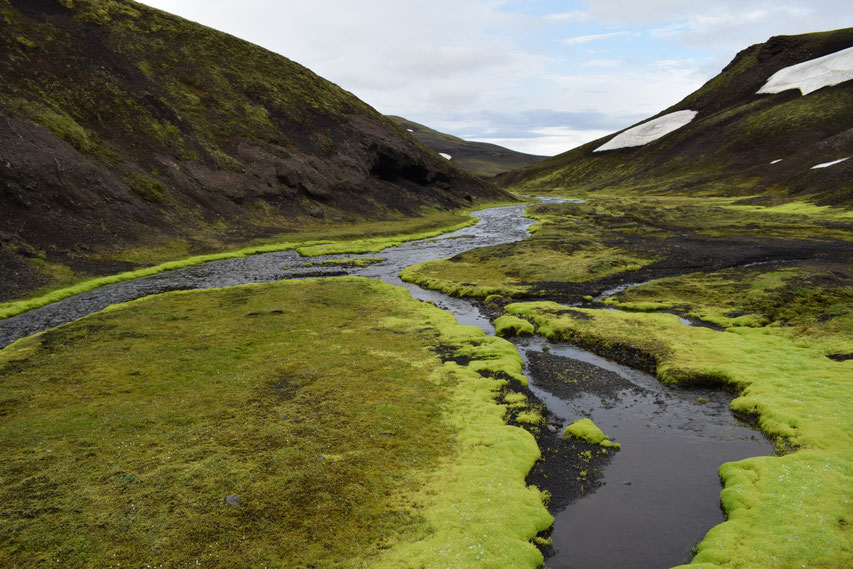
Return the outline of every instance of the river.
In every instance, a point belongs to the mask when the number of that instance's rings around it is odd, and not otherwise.
[[[560,428],[581,417],[589,417],[623,447],[604,469],[601,486],[554,514],[553,555],[546,562],[551,569],[662,569],[689,561],[691,550],[710,528],[724,520],[719,505],[720,487],[716,469],[724,462],[772,453],[772,446],[755,430],[737,420],[727,408],[731,395],[711,390],[689,390],[662,386],[655,378],[568,345],[536,338],[516,340],[534,394],[546,405]],[[0,347],[24,337],[77,319],[117,303],[167,291],[212,288],[314,276],[346,274],[373,278],[408,289],[415,298],[433,303],[453,313],[461,324],[480,326],[488,335],[495,332],[490,322],[473,303],[402,282],[397,275],[406,267],[429,260],[444,259],[474,248],[523,240],[533,220],[521,217],[524,205],[479,210],[477,224],[437,238],[411,242],[373,254],[304,258],[292,250],[216,261],[106,286],[0,321]],[[589,394],[569,399],[559,397],[531,372],[531,360],[544,354],[567,361],[583,362],[604,371],[618,374],[631,388],[622,390],[617,397],[601,397]],[[326,259],[377,257],[383,261],[364,267],[317,264]],[[561,203],[561,198],[541,198],[545,203]]]

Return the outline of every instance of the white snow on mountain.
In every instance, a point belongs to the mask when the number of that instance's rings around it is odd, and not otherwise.
[[[783,68],[772,75],[757,93],[779,93],[789,89],[800,89],[804,96],[823,87],[835,85],[853,79],[853,46],[846,49],[821,57]]]
[[[824,168],[843,162],[849,159],[851,157],[847,157],[824,163],[822,163],[812,166],[811,169],[815,169]]]
[[[616,136],[606,143],[594,150],[596,152],[621,148],[641,146],[658,139],[690,123],[698,113],[691,110],[684,110],[671,113],[629,129]]]

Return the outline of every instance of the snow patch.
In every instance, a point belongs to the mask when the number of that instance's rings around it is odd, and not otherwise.
[[[847,157],[828,162],[815,165],[811,167],[811,169],[815,169],[824,168],[843,162],[849,159],[851,157]]]
[[[594,150],[595,152],[630,147],[641,146],[658,139],[690,123],[698,113],[691,110],[684,110],[671,113],[632,128],[619,134],[603,145]]]
[[[832,86],[853,79],[853,46],[840,51],[781,69],[772,75],[757,93],[779,93],[789,89],[799,89],[804,96],[826,86]]]
[[[412,133],[415,131],[413,129],[409,128],[405,129],[409,132],[413,132]]]
[[[775,160],[774,160],[770,163],[771,165],[774,164],[781,162],[784,159],[777,159]]]
[[[453,157],[449,154],[443,153],[439,153],[441,156],[448,160],[451,160],[452,158]]]

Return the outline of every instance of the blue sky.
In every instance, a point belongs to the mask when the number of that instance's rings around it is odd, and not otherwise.
[[[147,4],[241,37],[295,60],[360,97],[382,113],[400,115],[433,128],[469,139],[492,142],[525,152],[550,155],[562,152],[640,121],[673,105],[719,72],[742,49],[775,35],[827,30],[853,25],[853,4],[847,0],[721,0],[706,3],[665,0],[508,1],[504,0],[313,0],[145,0]]]

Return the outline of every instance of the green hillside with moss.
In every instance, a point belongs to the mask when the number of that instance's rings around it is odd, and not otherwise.
[[[446,154],[450,156],[449,160],[458,166],[472,173],[483,176],[493,176],[507,171],[525,167],[543,161],[546,157],[518,152],[493,144],[465,140],[461,138],[438,131],[399,116],[387,116],[397,125],[408,132],[419,141],[436,152]]]
[[[769,77],[781,69],[853,46],[853,27],[834,31],[791,36],[779,36],[741,51],[722,72],[684,100],[660,113],[657,117],[677,111],[692,110],[698,113],[691,123],[669,134],[642,146],[594,152],[614,135],[597,140],[527,168],[504,174],[497,178],[499,184],[523,190],[569,189],[573,191],[626,190],[639,194],[675,194],[736,196],[762,194],[766,203],[795,196],[806,196],[825,204],[853,204],[853,160],[830,167],[812,170],[813,166],[853,155],[853,82],[849,81],[822,89],[804,96],[796,89],[774,94],[756,94]]]
[[[284,57],[234,37],[128,0],[0,0],[0,166],[0,270],[9,282],[0,295],[22,294],[63,274],[100,275],[136,267],[118,259],[127,248],[158,246],[193,255],[311,227],[371,220],[388,220],[452,210],[486,200],[508,199],[508,195],[458,169],[402,133],[391,122],[351,94]]]

